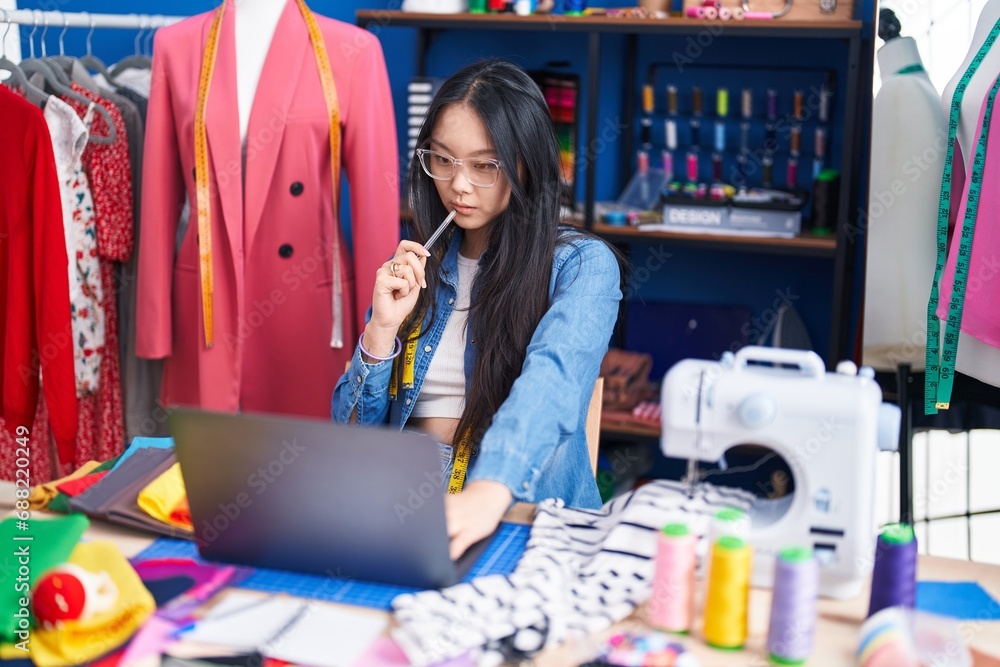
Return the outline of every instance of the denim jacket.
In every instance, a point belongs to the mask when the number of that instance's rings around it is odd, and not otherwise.
[[[617,317],[621,295],[619,266],[613,253],[598,239],[578,237],[556,247],[549,289],[550,306],[532,336],[521,373],[487,429],[470,462],[467,480],[491,480],[504,484],[518,501],[534,503],[546,498],[562,498],[570,507],[599,508],[601,501],[590,464],[584,429],[591,394]],[[435,320],[429,329],[425,319],[416,353],[413,389],[400,388],[396,400],[390,400],[389,387],[392,361],[366,364],[357,348],[348,371],[338,381],[332,398],[332,417],[335,422],[348,423],[355,408],[358,426],[388,425],[402,429],[411,414],[433,356],[454,307],[457,291],[457,256],[462,232],[454,231],[441,266],[442,275],[437,287]],[[470,386],[476,351],[474,338],[468,337],[464,357],[466,386]]]

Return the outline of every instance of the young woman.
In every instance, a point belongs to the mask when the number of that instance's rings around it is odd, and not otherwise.
[[[410,172],[409,197],[414,216],[414,240],[401,242],[394,256],[378,270],[369,320],[347,373],[338,381],[331,406],[335,422],[414,428],[428,432],[442,443],[446,485],[453,475],[454,451],[471,453],[462,493],[446,496],[446,511],[453,558],[493,531],[513,501],[533,502],[556,496],[572,506],[593,508],[601,505],[586,446],[584,424],[593,387],[616,320],[621,296],[621,268],[615,252],[599,239],[559,225],[559,156],[549,112],[541,90],[520,68],[502,61],[484,61],[465,68],[446,81],[430,106]],[[452,210],[457,212],[452,225],[428,253],[422,245]],[[408,368],[402,350],[408,347],[416,353]]]

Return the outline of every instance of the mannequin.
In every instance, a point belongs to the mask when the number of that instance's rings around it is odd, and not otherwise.
[[[874,101],[871,159],[864,325],[863,363],[880,370],[894,371],[899,363],[910,363],[914,369],[923,369],[925,362],[924,340],[927,312],[927,299],[933,279],[938,201],[947,137],[947,120],[940,106],[940,99],[922,65],[915,41],[908,37],[899,37],[899,24],[891,10],[883,9],[880,13],[879,35],[886,41],[877,54],[883,83]],[[899,184],[906,188],[900,195]]]
[[[235,32],[237,67],[237,83],[241,138],[245,145],[250,121],[250,113],[272,39],[280,17],[284,8],[284,3],[273,0],[240,0],[235,6]]]
[[[391,92],[380,43],[369,31],[303,10],[298,0],[224,0],[226,5],[157,31],[143,168],[142,233],[139,246],[136,351],[141,358],[164,359],[163,403],[226,412],[260,412],[329,418],[331,395],[364,325],[377,270],[399,241],[398,158]],[[206,46],[218,16],[218,46],[204,110],[209,216],[199,220],[195,163],[199,152],[195,129],[201,75],[211,53]],[[339,164],[350,188],[352,246],[347,244],[334,195],[334,159],[331,155],[331,119],[320,75],[332,75],[339,112]],[[210,303],[203,298],[201,223],[209,224],[213,286]],[[330,63],[321,72],[305,16],[314,16]],[[187,201],[191,220],[178,239],[179,219]],[[335,317],[334,293],[342,299],[342,317]],[[211,312],[211,339],[204,317]]]
[[[989,91],[1000,72],[1000,43],[994,43],[966,89],[961,109],[957,137],[966,173],[970,173],[970,167],[979,136],[979,121],[982,108]],[[1000,349],[963,331],[959,336],[956,370],[993,386],[1000,386]],[[990,211],[990,201],[984,199],[980,204],[969,277],[970,285],[967,292],[966,309],[968,314],[969,297],[974,281],[996,301],[1000,299],[1000,278],[993,264],[983,258],[981,240],[991,221],[996,225],[996,211]],[[947,84],[942,98],[944,111],[948,115],[957,84],[1000,16],[1000,0],[989,0],[982,10],[968,54],[951,81]],[[947,314],[947,299],[950,295],[950,280],[946,280],[942,287],[941,300],[938,314],[941,319],[942,340]],[[960,191],[956,186],[953,190],[952,221],[958,206],[959,221],[964,213],[964,203],[968,193],[967,187]],[[988,169],[985,174],[984,191],[997,189],[1000,185],[995,179],[997,173]],[[1000,123],[994,113],[991,129],[991,137],[1000,136]],[[954,266],[954,251],[950,248],[948,266]],[[957,230],[951,245],[958,247]],[[963,330],[967,321],[963,317]],[[993,332],[994,339],[1000,332]],[[988,164],[997,164],[988,159]],[[956,150],[956,164],[959,158]]]

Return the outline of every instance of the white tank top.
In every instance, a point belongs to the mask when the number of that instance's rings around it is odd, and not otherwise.
[[[469,306],[471,302],[471,291],[478,269],[478,260],[465,258],[460,253],[457,258],[458,268],[458,281],[456,301],[437,348],[434,353],[411,416],[415,418],[460,418],[465,406],[465,395],[466,391],[464,361]]]

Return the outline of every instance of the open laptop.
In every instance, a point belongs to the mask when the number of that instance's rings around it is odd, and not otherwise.
[[[490,537],[473,546],[456,563],[450,559],[443,500],[448,480],[443,478],[438,443],[428,435],[377,428],[361,428],[323,421],[265,415],[223,414],[176,408],[169,412],[169,423],[186,488],[199,553],[206,559],[423,588],[449,586],[462,578],[487,547]]]

